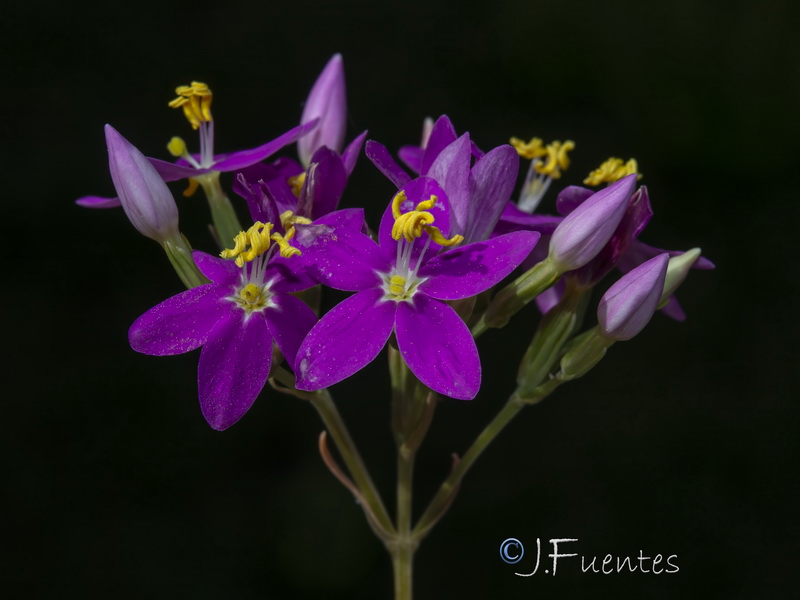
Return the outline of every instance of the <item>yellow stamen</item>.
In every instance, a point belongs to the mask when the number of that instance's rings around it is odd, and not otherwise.
[[[302,254],[300,250],[290,245],[286,238],[278,233],[273,233],[270,238],[278,244],[279,248],[280,255],[285,258],[289,258],[289,257]]]
[[[432,240],[434,242],[442,246],[454,246],[462,242],[464,238],[462,235],[456,235],[449,239],[445,238],[441,232],[437,227],[429,226],[425,228]]]
[[[636,160],[632,158],[625,163],[620,158],[612,157],[602,163],[598,168],[593,171],[584,179],[584,183],[590,185],[599,185],[602,183],[613,183],[624,177],[637,172],[637,179],[641,179],[642,175],[638,173],[638,165]]]
[[[287,240],[292,239],[295,233],[294,224],[309,224],[313,222],[308,218],[296,215],[291,210],[283,212],[280,216],[281,223],[286,233],[284,237]]]
[[[188,178],[188,187],[181,193],[185,197],[191,197],[195,193],[199,186],[199,184],[196,178]]]
[[[546,146],[546,161],[535,166],[536,171],[541,174],[547,175],[553,179],[559,179],[561,175],[561,171],[568,168],[570,161],[567,153],[575,148],[575,144],[570,139],[563,143],[557,140]]]
[[[202,122],[209,122],[213,120],[210,109],[213,96],[212,92],[206,84],[201,82],[193,81],[190,85],[177,87],[175,91],[178,97],[168,103],[171,108],[182,108],[185,116],[194,129],[198,129]]]
[[[306,178],[306,172],[304,171],[298,175],[287,178],[287,182],[290,186],[292,192],[294,196],[299,198],[302,188]]]
[[[535,158],[539,158],[548,154],[541,139],[537,137],[533,137],[528,143],[519,138],[513,137],[510,140],[510,144],[516,149],[520,157],[531,160]]]
[[[455,235],[449,240],[443,236],[440,230],[432,224],[436,218],[428,210],[434,206],[438,198],[433,194],[428,200],[418,203],[416,209],[405,213],[401,213],[400,207],[407,198],[404,192],[400,191],[394,198],[392,202],[392,211],[395,221],[392,230],[392,237],[396,240],[404,238],[408,243],[420,237],[424,231],[428,233],[432,241],[444,246],[453,246],[464,240],[463,236]]]
[[[219,255],[223,258],[234,258],[237,266],[242,267],[245,263],[253,260],[268,250],[270,246],[270,234],[272,227],[272,223],[265,223],[257,222],[246,231],[248,232],[241,231],[234,239],[234,249],[224,249]]]

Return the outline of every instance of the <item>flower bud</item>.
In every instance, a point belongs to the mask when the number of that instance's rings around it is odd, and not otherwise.
[[[607,290],[599,304],[597,313],[599,330],[607,338],[618,341],[629,340],[640,332],[652,317],[659,303],[663,291],[669,257],[668,253],[663,253],[643,263],[624,275]]]
[[[669,259],[663,291],[660,298],[659,304],[665,302],[677,289],[682,283],[688,274],[689,271],[700,257],[702,251],[698,248],[694,248],[684,253],[674,256]]]
[[[129,220],[140,233],[160,243],[179,237],[178,224],[178,211],[173,197],[165,182],[147,158],[111,126],[106,124],[105,133],[109,156],[109,166],[112,179],[124,210]]]
[[[549,256],[561,272],[569,271],[582,267],[595,257],[608,242],[625,214],[636,183],[636,175],[632,174],[595,193],[569,214],[556,228],[550,242]]]
[[[308,168],[312,156],[320,147],[325,146],[339,153],[342,149],[345,133],[347,106],[343,62],[340,54],[335,54],[329,61],[317,79],[307,99],[301,119],[302,125],[319,117],[319,122],[315,129],[298,140],[298,152],[300,160],[304,167]]]

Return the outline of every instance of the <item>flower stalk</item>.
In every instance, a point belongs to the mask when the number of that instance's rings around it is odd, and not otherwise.
[[[187,238],[181,234],[180,235],[163,241],[162,245],[173,268],[187,289],[191,289],[207,283],[210,282],[202,273],[197,266],[192,256],[192,250]]]
[[[396,535],[396,531],[383,502],[360,454],[328,390],[326,389],[313,392],[308,392],[295,389],[294,385],[295,379],[291,373],[282,367],[278,367],[273,373],[273,378],[282,385],[279,390],[309,401],[316,410],[330,433],[343,460],[363,500],[362,505],[370,525],[381,540],[388,545]]]
[[[215,237],[220,248],[226,247],[243,229],[228,196],[224,192],[220,184],[220,172],[213,171],[194,178],[202,188],[208,201]]]

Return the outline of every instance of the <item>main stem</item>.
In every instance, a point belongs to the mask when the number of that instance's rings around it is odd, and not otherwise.
[[[415,452],[405,444],[401,444],[398,448],[397,508],[397,534],[395,540],[391,541],[390,552],[392,557],[395,591],[395,600],[411,600],[413,595],[413,559],[418,543],[412,536],[412,502],[413,476]]]

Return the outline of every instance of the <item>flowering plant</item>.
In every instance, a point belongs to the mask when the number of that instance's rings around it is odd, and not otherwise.
[[[573,141],[511,140],[484,153],[466,132],[459,136],[448,116],[424,123],[421,144],[398,149],[403,168],[386,147],[360,133],[345,147],[346,98],[342,57],[334,55],[311,90],[299,125],[258,148],[220,155],[215,153],[211,89],[200,81],[179,87],[170,107],[181,108],[192,127],[200,132],[200,154],[191,154],[180,137],[167,144],[177,162],[145,157],[113,127],[106,125],[110,172],[119,198],[82,197],[77,203],[90,208],[122,207],[136,230],[160,243],[187,289],[149,309],[132,324],[128,335],[133,350],[163,357],[202,348],[198,369],[198,394],[202,413],[211,428],[223,431],[242,419],[266,387],[310,402],[327,427],[318,444],[326,466],[357,499],[370,525],[392,557],[396,599],[411,598],[414,551],[453,502],[465,473],[508,422],[526,406],[540,402],[563,384],[586,374],[599,363],[613,344],[636,337],[659,309],[679,321],[686,317],[673,295],[691,269],[714,268],[695,248],[687,252],[659,250],[638,240],[654,212],[634,160],[609,159],[583,181],[591,187],[567,186],[556,195],[557,216],[536,213],[543,196],[569,166]],[[490,329],[505,327],[531,301],[542,313],[519,367],[515,389],[504,406],[459,459],[415,523],[412,512],[414,462],[439,402],[446,398],[467,401],[476,397],[484,379],[477,339]],[[391,431],[397,446],[397,488],[394,516],[390,515],[333,400],[330,389],[376,360],[386,347],[390,371]],[[371,162],[398,190],[381,201],[386,207],[376,230],[366,223],[362,208],[338,208],[363,146]],[[192,249],[179,227],[178,209],[166,181],[188,179],[187,197],[202,187],[209,202],[213,231],[220,246],[217,256]],[[234,172],[233,191],[245,201],[253,224],[243,228],[220,182],[221,172]],[[583,327],[594,288],[616,271],[621,273],[597,302],[596,326]],[[354,293],[325,314],[320,314],[320,290],[326,287]],[[296,141],[300,163],[288,157],[263,162]],[[530,161],[518,198],[512,201],[521,159]],[[327,436],[332,436],[345,467],[339,465],[328,447]]]

